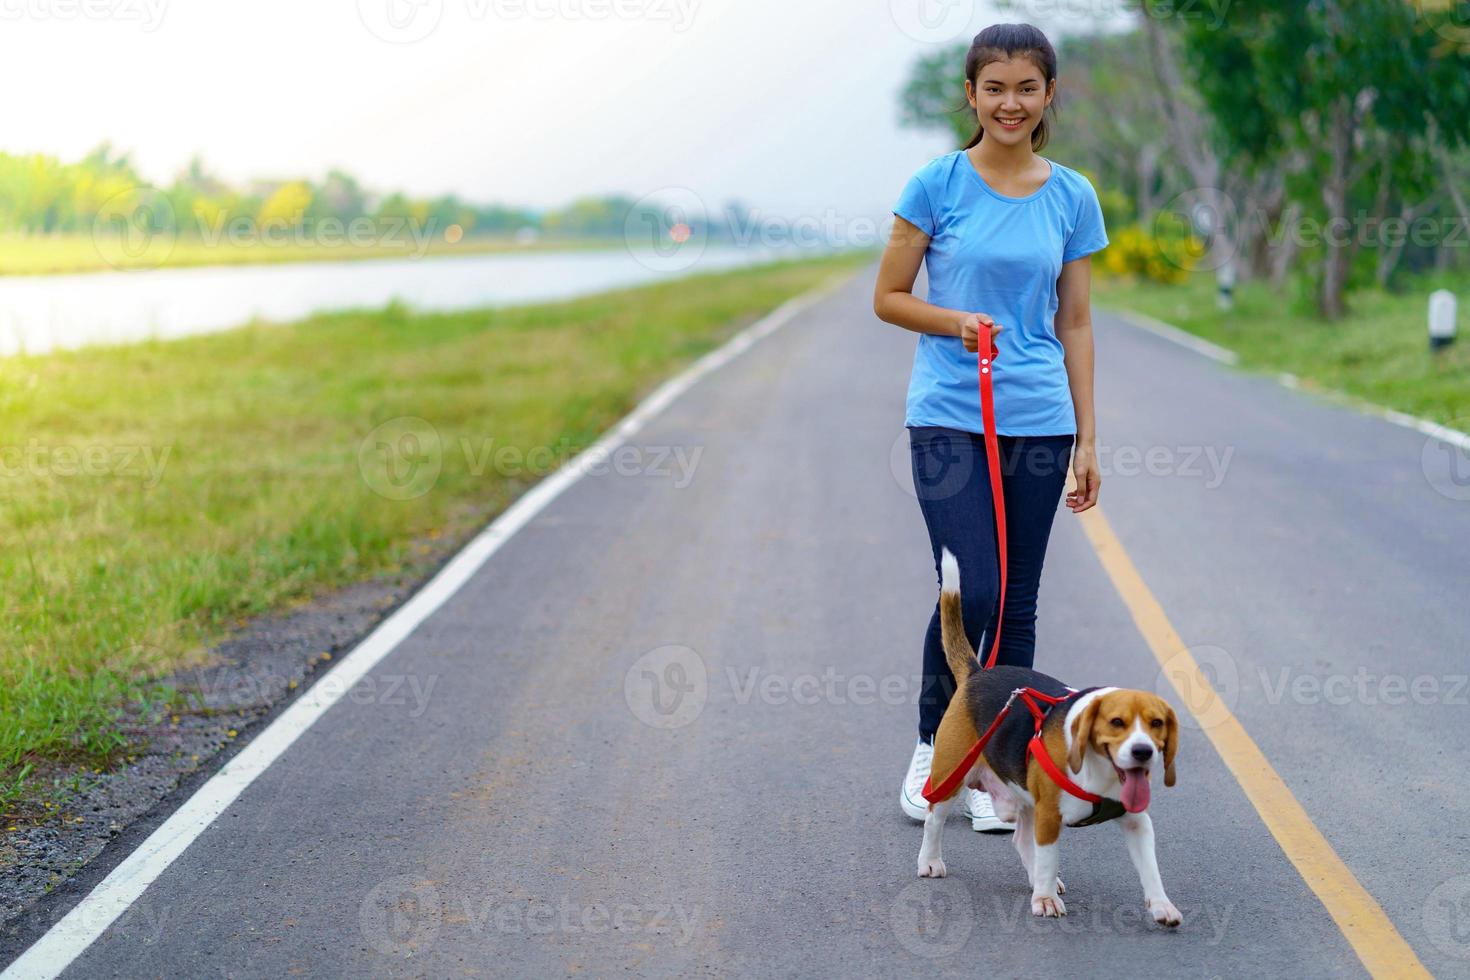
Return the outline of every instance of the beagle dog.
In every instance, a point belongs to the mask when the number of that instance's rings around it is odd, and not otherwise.
[[[940,616],[943,647],[958,687],[943,717],[935,740],[930,787],[939,787],[964,761],[966,755],[1011,700],[1011,708],[967,774],[944,798],[930,804],[916,868],[920,877],[944,877],[947,871],[941,855],[941,837],[947,810],[962,786],[989,791],[998,817],[1017,825],[1012,839],[1032,886],[1032,915],[1062,917],[1064,886],[1058,874],[1058,840],[1063,826],[1077,826],[1117,819],[1144,891],[1145,907],[1157,923],[1176,927],[1183,919],[1164,891],[1156,861],[1153,829],[1149,814],[1150,778],[1158,761],[1162,763],[1164,786],[1174,786],[1179,723],[1169,704],[1151,692],[1102,686],[1077,692],[1046,674],[1004,664],[981,670],[962,623],[958,560],[945,548],[941,560]],[[1094,804],[1063,790],[1028,751],[1037,723],[1013,692],[1028,687],[1063,700],[1046,712],[1040,739],[1050,760],[1080,788],[1103,798]]]

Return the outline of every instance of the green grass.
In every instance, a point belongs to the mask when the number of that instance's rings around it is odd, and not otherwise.
[[[1449,288],[1458,295],[1462,309],[1470,300],[1470,282],[1463,276],[1419,280],[1409,292],[1397,295],[1378,290],[1360,290],[1349,295],[1350,315],[1331,324],[1317,318],[1295,287],[1284,297],[1263,284],[1250,283],[1236,289],[1235,308],[1227,313],[1216,308],[1213,277],[1202,273],[1177,286],[1096,276],[1093,295],[1095,307],[1139,311],[1239,353],[1241,367],[1260,371],[1293,373],[1305,387],[1340,392],[1461,429],[1470,426],[1470,340],[1463,338],[1435,356],[1427,348],[1427,297],[1434,288]]]
[[[86,234],[34,235],[0,234],[0,276],[40,275],[189,266],[289,263],[308,261],[335,261],[512,252],[587,250],[625,248],[623,239],[564,237],[547,237],[522,245],[509,236],[471,236],[450,245],[441,234],[418,243],[407,230],[400,231],[385,226],[381,240],[363,244],[327,241],[268,240],[252,243],[208,242],[195,238],[172,239],[164,235],[146,243],[127,243],[120,239],[98,238]]]
[[[147,680],[199,661],[207,648],[245,619],[367,577],[414,571],[432,539],[464,540],[545,473],[494,461],[476,473],[482,449],[546,447],[556,460],[591,443],[661,380],[794,295],[844,275],[873,258],[867,253],[711,274],[552,304],[491,311],[416,315],[399,308],[331,314],[283,325],[262,324],[195,338],[0,360],[0,640],[0,804],[22,798],[27,767],[103,763],[128,749],[117,727],[119,706],[150,694]],[[442,441],[442,471],[420,496],[399,493],[402,457],[382,457],[369,435],[380,423],[406,417],[424,419]],[[98,455],[61,456],[65,447]]]

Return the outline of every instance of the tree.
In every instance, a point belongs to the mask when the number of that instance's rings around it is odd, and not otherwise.
[[[258,212],[257,222],[261,227],[277,225],[288,228],[294,228],[303,224],[307,210],[312,200],[311,188],[303,181],[290,181],[280,185],[268,196]]]
[[[1229,17],[1216,27],[1186,23],[1182,29],[1202,94],[1215,119],[1227,127],[1240,159],[1262,163],[1294,157],[1299,163],[1300,177],[1288,191],[1305,211],[1325,218],[1316,300],[1320,314],[1329,320],[1344,316],[1349,265],[1363,236],[1349,216],[1353,192],[1376,165],[1391,167],[1401,179],[1412,155],[1430,153],[1431,127],[1438,123],[1438,139],[1453,148],[1470,139],[1470,88],[1463,83],[1470,65],[1462,46],[1444,45],[1433,21],[1402,0],[1233,0]]]

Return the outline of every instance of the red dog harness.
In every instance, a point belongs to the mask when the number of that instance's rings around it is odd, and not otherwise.
[[[932,783],[932,774],[926,782],[922,795],[931,805],[952,796],[1019,697],[1035,719],[1035,732],[1028,745],[1028,751],[1047,774],[1061,789],[1078,798],[1094,804],[1094,814],[1089,821],[1101,815],[1100,806],[1106,798],[1077,786],[1052,760],[1041,739],[1044,720],[1049,709],[1069,696],[1051,696],[1033,688],[1015,689],[1002,709],[966,755],[961,765],[936,787]],[[993,643],[982,669],[990,669],[996,661],[1005,600],[1007,554],[1003,487],[1001,481],[998,442],[996,431],[991,372],[997,351],[991,331],[982,325],[985,339],[984,350],[978,358],[979,380],[986,452],[988,461],[998,548],[1000,592]]]

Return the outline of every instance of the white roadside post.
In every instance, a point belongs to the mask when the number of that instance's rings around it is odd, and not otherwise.
[[[1233,308],[1233,291],[1236,279],[1234,258],[1227,258],[1217,271],[1217,305],[1219,309],[1227,311]]]
[[[1454,341],[1456,334],[1456,295],[1447,289],[1438,289],[1429,296],[1428,319],[1429,343],[1431,351],[1438,351],[1448,346]]]

